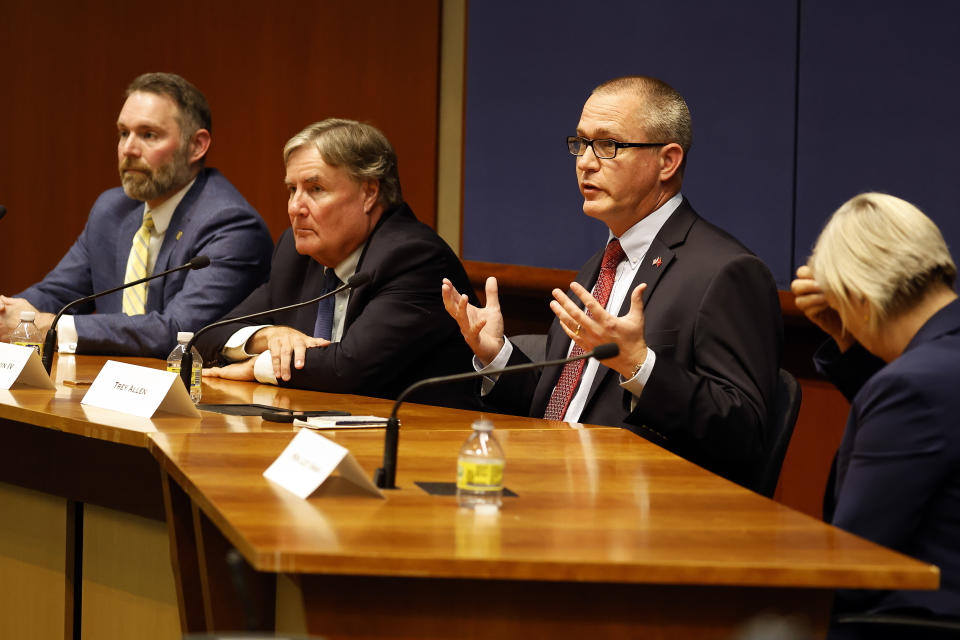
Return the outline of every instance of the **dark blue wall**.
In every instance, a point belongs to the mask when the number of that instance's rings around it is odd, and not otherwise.
[[[804,260],[823,221],[842,201],[864,189],[882,189],[913,200],[940,224],[948,238],[960,243],[960,224],[952,212],[960,182],[952,178],[958,146],[956,69],[960,60],[960,2],[892,3],[813,0],[740,0],[736,2],[657,1],[533,2],[479,0],[469,5],[466,113],[464,259],[575,269],[606,240],[606,227],[582,214],[572,158],[566,151],[562,139],[574,131],[585,99],[594,85],[618,75],[641,73],[661,77],[686,97],[693,115],[694,139],[683,191],[703,216],[732,232],[769,264],[781,287],[787,286],[796,263]]]
[[[940,226],[956,260],[960,259],[960,217],[956,214],[960,198],[960,181],[958,177],[960,146],[960,3],[951,0],[898,2],[803,0],[801,7],[797,199],[798,213],[796,243],[798,259],[805,259],[828,215],[853,194],[870,190],[888,192],[914,202]]]

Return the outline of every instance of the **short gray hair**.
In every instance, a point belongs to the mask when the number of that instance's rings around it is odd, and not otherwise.
[[[331,118],[307,126],[288,141],[283,150],[284,164],[288,163],[293,152],[307,145],[313,144],[325,163],[344,170],[356,181],[373,179],[379,182],[378,201],[387,208],[399,205],[403,200],[399,178],[397,156],[392,146],[384,134],[374,126],[347,119]]]
[[[688,154],[692,145],[692,123],[689,108],[680,93],[666,83],[653,77],[636,75],[619,77],[605,82],[594,89],[592,93],[601,95],[608,94],[631,93],[642,99],[641,121],[650,142],[678,143],[683,150],[684,156],[681,168],[685,167]]]
[[[822,289],[836,298],[841,305],[849,308],[855,298],[864,298],[870,309],[869,326],[874,329],[909,309],[923,298],[931,289],[942,286],[952,289],[956,281],[957,269],[941,233],[936,224],[913,204],[891,195],[871,192],[858,195],[845,203],[829,218],[817,241],[809,262],[816,280]]]

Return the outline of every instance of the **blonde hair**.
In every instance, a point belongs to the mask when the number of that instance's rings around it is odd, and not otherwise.
[[[388,208],[401,204],[403,200],[398,171],[398,163],[396,153],[385,135],[374,126],[348,119],[330,118],[307,126],[288,141],[282,151],[285,165],[294,151],[308,145],[314,145],[325,163],[344,170],[356,181],[371,179],[377,180],[379,184],[379,202]]]
[[[862,193],[844,203],[829,219],[816,242],[809,264],[820,287],[837,299],[841,306],[840,315],[850,309],[855,298],[867,302],[870,313],[868,324],[872,330],[912,307],[932,289],[942,285],[952,290],[956,280],[957,270],[940,230],[924,213],[911,203],[891,195],[880,193]]]

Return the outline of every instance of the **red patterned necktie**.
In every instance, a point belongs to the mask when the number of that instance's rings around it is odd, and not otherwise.
[[[566,364],[552,393],[544,414],[544,419],[557,420],[562,419],[577,387],[584,366],[585,360]],[[598,279],[592,290],[592,294],[602,308],[606,307],[614,282],[617,266],[626,257],[618,239],[614,238],[606,247]],[[583,349],[575,343],[570,353],[570,358],[584,353]]]

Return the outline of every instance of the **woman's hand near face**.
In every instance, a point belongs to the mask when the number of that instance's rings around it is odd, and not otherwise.
[[[798,268],[795,279],[791,282],[791,291],[795,297],[796,306],[816,325],[833,338],[842,352],[850,348],[855,342],[854,338],[844,330],[843,325],[837,310],[830,306],[823,291],[813,276],[813,271],[805,265]]]

